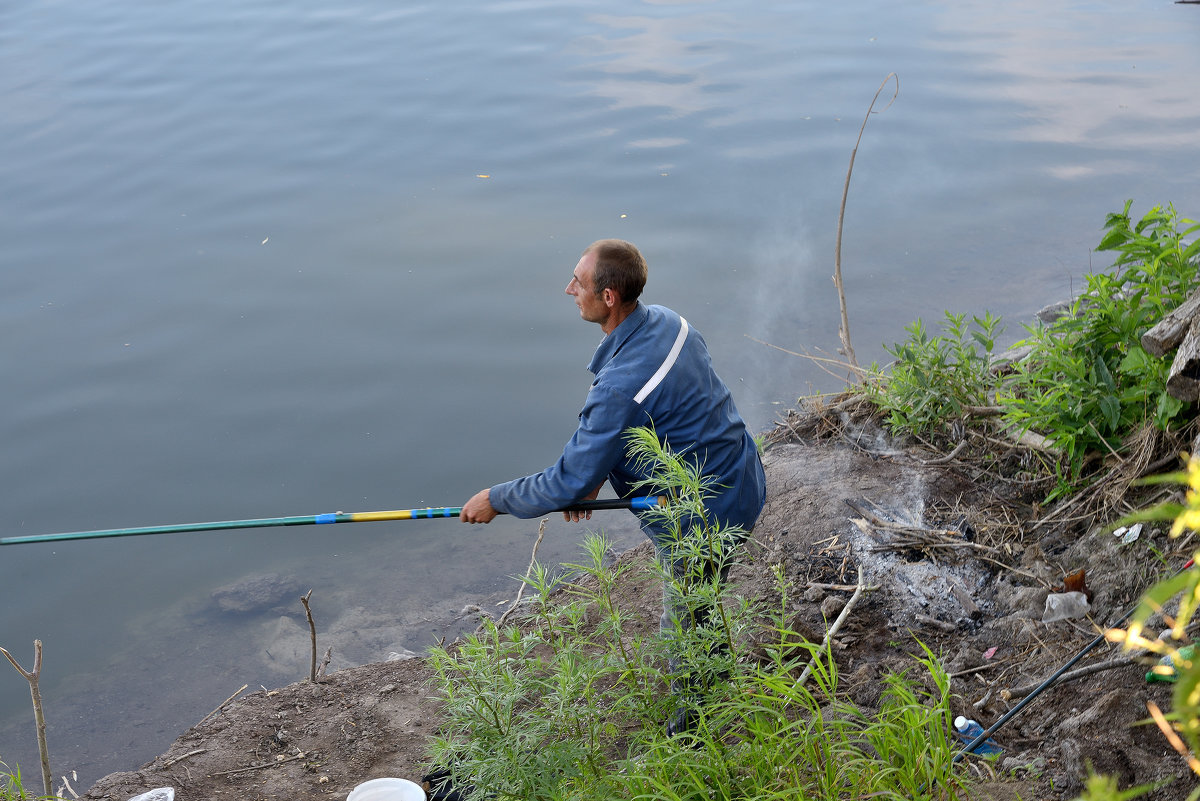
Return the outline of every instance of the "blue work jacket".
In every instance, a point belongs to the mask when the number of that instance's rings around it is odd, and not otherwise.
[[[577,502],[607,480],[620,498],[631,496],[636,482],[648,477],[626,456],[628,428],[650,425],[668,449],[702,466],[702,473],[715,477],[714,496],[706,502],[706,510],[724,525],[752,529],[765,502],[765,477],[757,447],[735,407],[729,390],[714,371],[704,339],[670,308],[640,303],[599,345],[588,367],[595,377],[579,418],[579,426],[556,463],[541,472],[491,487],[488,496],[494,509],[522,518],[533,518]],[[643,530],[657,542],[655,525],[643,517]],[[651,487],[636,494],[657,494]]]

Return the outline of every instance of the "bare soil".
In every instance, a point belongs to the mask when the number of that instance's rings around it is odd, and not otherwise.
[[[872,588],[861,596],[833,643],[843,691],[867,710],[877,703],[885,673],[912,668],[922,641],[937,654],[952,677],[953,711],[989,725],[1018,703],[1022,686],[1039,683],[1090,644],[1101,629],[1134,605],[1147,586],[1183,565],[1185,546],[1152,527],[1128,545],[1100,529],[1093,520],[1044,527],[1038,500],[1045,490],[996,464],[994,444],[986,454],[963,451],[951,460],[929,450],[895,443],[869,423],[828,425],[832,412],[792,414],[765,454],[769,493],[767,506],[731,579],[734,592],[756,600],[778,597],[773,571],[779,565],[794,587],[795,627],[818,642],[850,596],[858,575]],[[111,774],[95,784],[83,798],[123,801],[155,787],[174,786],[177,799],[339,799],[364,780],[388,775],[418,780],[424,771],[427,740],[440,721],[426,660],[416,658],[341,669],[320,680],[245,695],[180,736],[167,752],[136,771]],[[1195,789],[1195,778],[1154,725],[1146,725],[1148,701],[1170,710],[1171,685],[1145,682],[1145,663],[1132,663],[1052,686],[994,735],[1005,751],[994,763],[968,757],[961,768],[977,776],[976,799],[1070,799],[1079,793],[1089,768],[1116,776],[1123,788],[1150,782],[1170,782],[1146,797],[1176,801]],[[1045,597],[1081,568],[1093,597],[1088,618],[1042,623]],[[619,592],[624,609],[639,609],[647,631],[657,627],[661,593],[649,569],[633,573]],[[1106,643],[1092,650],[1076,667],[1120,660],[1120,650]],[[620,557],[648,567],[652,551],[641,545]]]

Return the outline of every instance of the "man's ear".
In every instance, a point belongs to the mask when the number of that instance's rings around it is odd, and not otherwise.
[[[614,291],[610,288],[605,288],[603,291],[603,300],[607,306],[612,307],[617,304],[617,297]]]

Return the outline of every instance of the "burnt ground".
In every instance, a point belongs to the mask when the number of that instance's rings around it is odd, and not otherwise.
[[[769,503],[731,580],[737,594],[763,601],[778,596],[773,572],[779,565],[794,587],[794,627],[819,641],[852,592],[827,585],[855,585],[860,568],[869,590],[860,596],[833,642],[843,692],[867,710],[877,703],[884,674],[913,667],[921,640],[937,654],[952,677],[953,711],[989,725],[1018,703],[1023,688],[1040,682],[1094,641],[1099,630],[1133,606],[1146,588],[1184,563],[1188,543],[1169,540],[1161,527],[1147,529],[1131,544],[1104,532],[1093,518],[1044,525],[1049,515],[1035,503],[1046,489],[1001,463],[1028,457],[1016,451],[998,459],[995,443],[946,455],[893,442],[869,423],[850,425],[844,412],[791,413],[765,454]],[[97,782],[83,798],[124,800],[154,787],[173,786],[179,799],[341,799],[359,782],[382,776],[420,778],[428,739],[440,721],[424,658],[339,669],[316,684],[305,682],[243,696],[181,735],[167,752],[136,771],[111,774]],[[1145,664],[1133,662],[1053,686],[994,735],[1004,751],[994,763],[970,758],[961,767],[978,778],[974,799],[1070,799],[1080,792],[1089,767],[1117,777],[1122,788],[1149,782],[1171,781],[1146,797],[1174,801],[1194,790],[1196,779],[1148,718],[1147,701],[1169,711],[1172,685],[1145,682]],[[620,557],[648,568],[632,572],[617,596],[625,610],[641,610],[647,632],[657,626],[661,593],[649,569],[650,549],[641,545]],[[1042,623],[1046,597],[1081,568],[1092,597],[1089,617]],[[1107,642],[1090,652],[1076,668],[1126,658]]]

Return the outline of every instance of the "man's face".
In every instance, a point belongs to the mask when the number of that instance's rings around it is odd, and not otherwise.
[[[610,310],[602,295],[597,295],[594,290],[593,275],[597,255],[593,252],[584,255],[579,261],[573,272],[573,277],[565,289],[566,293],[573,296],[580,311],[581,318],[586,321],[603,324],[609,317]]]

